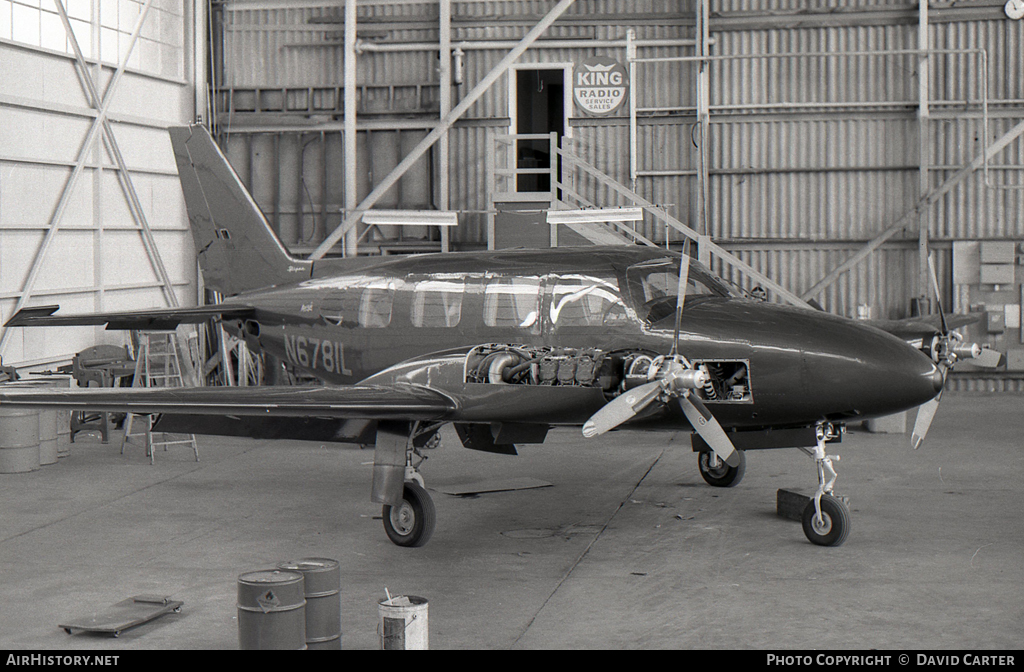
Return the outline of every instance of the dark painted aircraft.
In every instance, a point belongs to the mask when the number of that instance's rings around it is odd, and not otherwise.
[[[804,531],[813,544],[837,546],[846,540],[850,524],[848,507],[831,493],[836,476],[826,444],[840,440],[846,423],[933,404],[943,387],[945,371],[959,358],[977,354],[944,324],[894,323],[903,338],[838,316],[746,298],[690,257],[650,247],[587,248],[422,255],[413,257],[300,260],[289,255],[209,134],[199,127],[169,129],[205,284],[229,297],[219,304],[199,307],[63,316],[54,305],[23,309],[7,326],[106,325],[108,329],[159,330],[215,318],[257,350],[271,354],[326,383],[321,387],[229,387],[0,391],[0,403],[159,414],[154,430],[375,444],[371,500],[382,504],[386,534],[399,546],[426,544],[435,524],[435,509],[416,467],[442,424],[452,423],[465,448],[516,455],[516,444],[541,443],[552,426],[580,426],[586,438],[623,426],[664,431],[691,431],[701,476],[713,486],[735,486],[745,474],[744,450],[787,447],[803,448],[816,462],[819,485],[804,514]],[[923,438],[927,423],[914,431]]]

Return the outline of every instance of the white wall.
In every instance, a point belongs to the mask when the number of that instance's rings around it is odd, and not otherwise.
[[[73,52],[53,0],[0,0],[0,323],[10,318],[21,298],[27,295],[26,306],[57,304],[67,313],[138,309],[169,304],[153,258],[145,248],[137,219],[133,216],[112,154],[105,148],[102,127],[83,156],[83,167],[68,194],[64,214],[55,222],[55,215],[96,115],[80,77]],[[127,68],[113,90],[107,116],[177,300],[182,306],[196,303],[195,257],[166,127],[190,122],[195,117],[192,60],[192,1],[152,0]],[[63,0],[100,97],[105,95],[147,0]],[[58,329],[9,329],[0,331],[0,353],[5,364],[60,364],[82,349],[100,343],[123,343],[126,335],[93,326]],[[40,248],[50,230],[54,232],[46,250]]]

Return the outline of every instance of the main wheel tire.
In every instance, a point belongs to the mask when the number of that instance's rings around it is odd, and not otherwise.
[[[830,495],[824,494],[820,501],[822,520],[818,522],[813,498],[805,508],[802,521],[805,534],[812,543],[823,546],[840,546],[846,541],[850,530],[851,520],[849,509],[844,502]]]
[[[402,502],[399,506],[384,505],[382,511],[383,523],[387,535],[394,544],[405,547],[419,547],[425,545],[433,533],[436,522],[436,513],[433,501],[425,489],[416,482],[405,482]]]
[[[743,451],[737,451],[740,460],[738,466],[732,467],[720,459],[717,467],[710,467],[711,451],[700,452],[698,458],[698,465],[701,476],[708,484],[717,487],[733,487],[741,481],[745,473],[746,459]]]

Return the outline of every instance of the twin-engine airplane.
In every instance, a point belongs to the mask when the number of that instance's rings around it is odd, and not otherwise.
[[[588,248],[421,255],[403,258],[298,260],[287,252],[209,134],[197,126],[169,130],[205,284],[231,298],[212,306],[63,316],[55,305],[20,310],[7,326],[106,325],[108,329],[166,329],[216,318],[255,349],[269,353],[327,383],[322,387],[229,387],[0,391],[0,404],[160,414],[154,429],[163,431],[375,444],[371,500],[382,504],[386,535],[399,546],[423,546],[434,530],[436,511],[417,468],[423,449],[444,423],[452,423],[465,448],[516,455],[515,444],[541,443],[552,426],[581,426],[585,438],[622,426],[665,431],[693,431],[700,473],[713,486],[736,486],[745,472],[744,450],[786,447],[803,448],[816,462],[819,486],[804,514],[804,531],[813,544],[837,546],[847,539],[851,515],[842,500],[831,495],[836,476],[826,443],[840,440],[845,423],[934,403],[943,387],[945,370],[961,357],[977,354],[946,327],[901,324],[903,339],[846,318],[744,298],[690,257],[650,247]],[[927,422],[914,430],[923,439]],[[918,349],[904,338],[920,339]]]

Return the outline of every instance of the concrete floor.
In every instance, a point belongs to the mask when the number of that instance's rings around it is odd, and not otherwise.
[[[466,451],[451,432],[422,469],[429,486],[472,482],[504,475],[546,479],[553,487],[461,498],[434,492],[439,524],[429,545],[419,549],[396,548],[383,535],[379,507],[368,502],[372,451],[297,442],[201,438],[199,464],[188,448],[172,447],[151,466],[138,446],[121,456],[116,438],[107,446],[88,436],[72,446],[71,455],[30,474],[0,476],[0,649],[237,649],[236,584],[238,574],[306,556],[330,557],[341,562],[343,648],[377,648],[377,603],[385,593],[421,595],[429,600],[429,637],[433,649],[673,648],[840,649],[1017,649],[1024,631],[1024,543],[1020,482],[1024,476],[1024,397],[946,395],[924,448],[912,452],[907,435],[870,434],[853,428],[840,447],[838,492],[852,498],[853,530],[842,548],[819,548],[806,541],[799,523],[775,515],[777,488],[814,489],[814,463],[798,450],[750,451],[746,476],[738,487],[718,490],[702,483],[687,434],[661,435],[623,431],[585,442],[576,430],[554,430],[545,445],[525,447],[518,458]],[[140,593],[163,594],[185,602],[182,611],[112,638],[64,633],[57,624]]]

